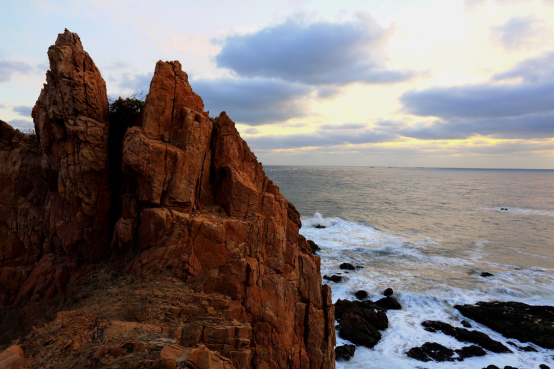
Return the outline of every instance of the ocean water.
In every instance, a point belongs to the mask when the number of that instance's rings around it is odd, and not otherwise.
[[[554,171],[540,170],[425,169],[419,168],[319,167],[265,166],[266,173],[301,213],[303,225],[300,233],[320,245],[321,275],[339,273],[347,278],[345,283],[327,282],[333,290],[333,299],[355,299],[353,293],[362,289],[367,291],[371,300],[378,300],[386,287],[391,287],[404,309],[387,313],[390,324],[379,343],[372,349],[358,346],[354,357],[349,362],[337,361],[337,368],[481,368],[494,363],[501,368],[507,365],[522,368],[537,368],[540,363],[554,368],[554,350],[546,350],[532,344],[539,352],[520,352],[506,341],[522,345],[516,339],[509,339],[469,319],[473,327],[512,349],[514,354],[495,354],[487,351],[487,356],[467,359],[461,362],[420,362],[404,355],[407,351],[428,341],[437,342],[455,350],[467,345],[441,333],[431,333],[422,329],[421,322],[425,320],[440,320],[458,327],[464,317],[453,308],[455,304],[471,304],[481,301],[517,301],[535,305],[554,305]],[[343,261],[365,267],[348,273],[338,267]],[[339,337],[337,332],[337,346],[349,342]],[[495,275],[485,278],[479,274],[486,271]],[[314,228],[317,224],[328,226],[324,229]]]

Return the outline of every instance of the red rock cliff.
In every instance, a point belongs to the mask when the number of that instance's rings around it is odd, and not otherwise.
[[[3,122],[0,146],[0,192],[1,202],[0,229],[1,285],[4,304],[17,299],[37,299],[49,289],[48,296],[65,293],[83,274],[83,265],[98,262],[109,256],[130,256],[125,270],[137,276],[155,276],[169,270],[192,290],[225,302],[224,318],[238,322],[251,328],[240,347],[208,339],[215,329],[214,318],[202,324],[197,340],[231,358],[237,367],[334,367],[335,329],[330,287],[321,284],[319,260],[300,233],[300,215],[266,176],[261,165],[237,132],[234,122],[223,112],[215,119],[209,117],[199,96],[194,93],[179,63],[158,61],[141,117],[136,126],[127,130],[121,150],[124,190],[110,205],[110,179],[108,175],[108,140],[109,130],[105,84],[93,62],[83,48],[77,35],[66,30],[49,50],[50,66],[46,84],[33,111],[38,141],[16,132]],[[200,322],[190,315],[177,314],[180,328]],[[109,212],[116,223],[109,231]],[[214,313],[206,305],[206,316]]]

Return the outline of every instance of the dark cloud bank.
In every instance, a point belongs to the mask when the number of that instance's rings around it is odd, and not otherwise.
[[[488,82],[453,86],[443,86],[414,91],[409,91],[403,94],[400,99],[406,113],[424,117],[437,117],[438,119],[428,123],[423,123],[401,130],[399,134],[420,139],[463,139],[477,135],[499,138],[514,138],[537,139],[554,137],[554,64],[554,51],[522,61],[511,69],[497,74]]]

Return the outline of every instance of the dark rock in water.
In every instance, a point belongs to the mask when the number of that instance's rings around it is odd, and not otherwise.
[[[389,296],[393,295],[393,293],[394,293],[392,288],[388,288],[384,291],[384,295],[388,297]]]
[[[507,208],[502,208],[499,210],[506,211],[509,209]]]
[[[371,348],[381,339],[381,335],[379,331],[388,328],[388,319],[384,310],[371,301],[351,301],[339,299],[335,304],[335,317],[339,324],[337,327],[339,331],[339,335],[343,338],[357,345],[362,345]]]
[[[307,240],[307,241],[311,248],[313,254],[322,249],[315,243],[315,242],[311,240]]]
[[[507,366],[505,366],[504,369],[519,369],[517,367]]]
[[[520,351],[529,352],[539,352],[535,348],[529,345],[530,346],[523,347],[519,346],[514,343],[510,341],[507,342],[507,343],[515,347]]]
[[[361,269],[365,267],[363,266],[358,266],[360,265],[356,266],[356,269]]]
[[[462,328],[458,328],[446,323],[438,321],[429,321],[431,320],[422,322],[424,329],[430,332],[435,332],[439,331],[455,338],[461,342],[471,343],[476,344],[494,353],[511,353],[513,352],[501,343],[492,339],[487,335],[478,331],[472,331]]]
[[[427,362],[432,361],[432,360],[441,362],[450,361],[454,361],[454,351],[437,343],[431,342],[427,342],[420,347],[415,347],[411,349],[406,353],[408,357],[410,357],[420,361]]]
[[[482,369],[498,369],[500,368],[495,365],[491,365],[493,364],[489,365],[485,368]]]
[[[472,346],[467,346],[460,349],[454,351],[459,355],[458,360],[461,361],[464,359],[472,357],[484,356],[487,354],[486,353],[482,348],[475,345],[470,345]]]
[[[361,291],[358,291],[354,294],[358,299],[362,300],[366,298],[367,298],[368,294],[365,290],[359,290]]]
[[[390,296],[383,298],[375,302],[378,305],[386,309],[387,310],[391,309],[393,310],[397,310],[402,309],[402,308],[399,302],[394,298]]]
[[[472,327],[470,323],[466,320],[462,320],[461,323],[465,328],[470,328]]]
[[[488,272],[483,272],[479,275],[482,277],[487,277],[494,276],[494,275]]]
[[[352,264],[348,263],[342,263],[339,267],[341,268],[339,269],[350,270],[355,270],[355,268]]]
[[[314,225],[314,228],[321,229],[323,229],[327,227],[322,225],[316,224],[318,225]]]
[[[550,367],[545,364],[540,364],[539,367],[541,369],[550,369]]]
[[[514,338],[522,342],[531,342],[546,349],[554,349],[554,307],[548,306],[531,306],[523,303],[515,302],[479,302],[474,305],[459,305],[455,306],[463,315],[491,328],[508,338]]]
[[[344,344],[346,345],[339,346],[335,348],[336,360],[343,360],[347,361],[351,359],[354,355],[356,349],[356,345],[352,345]]]
[[[324,275],[323,277],[324,279],[332,281],[336,283],[340,283],[342,281],[343,277],[338,275],[331,275],[333,276]]]

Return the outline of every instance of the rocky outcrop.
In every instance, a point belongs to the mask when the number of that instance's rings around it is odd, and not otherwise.
[[[204,110],[202,99],[194,93],[179,62],[158,62],[142,114],[135,125],[127,130],[120,150],[111,148],[107,98],[104,81],[89,55],[84,51],[78,36],[66,30],[49,50],[50,68],[45,85],[33,110],[36,137],[21,134],[2,122],[0,147],[0,192],[1,202],[0,280],[3,303],[36,301],[61,296],[71,296],[83,290],[83,279],[96,279],[95,269],[108,259],[125,261],[119,273],[150,280],[169,273],[184,288],[164,293],[172,308],[168,309],[172,330],[165,331],[163,336],[177,341],[191,357],[198,345],[205,345],[208,351],[218,351],[218,355],[205,354],[219,367],[227,367],[227,362],[216,362],[221,355],[236,367],[334,367],[334,310],[329,287],[321,283],[319,257],[313,255],[311,246],[299,233],[301,216],[266,176],[261,165],[237,132],[234,122],[223,112],[214,120]],[[109,162],[123,163],[115,184]],[[137,366],[168,366],[173,359],[166,358],[163,363],[140,362]],[[207,296],[191,309],[186,304],[198,294]],[[108,355],[116,358],[121,344],[106,347]],[[97,316],[108,311],[113,302],[96,308]],[[141,312],[127,320],[142,320],[146,313]],[[130,312],[146,305],[138,302]],[[144,301],[153,301],[144,292]]]
[[[546,349],[554,349],[554,307],[548,306],[533,306],[518,302],[479,302],[474,305],[456,305],[455,308],[459,310],[463,315],[496,331],[508,338],[514,338],[522,342],[531,342]]]

